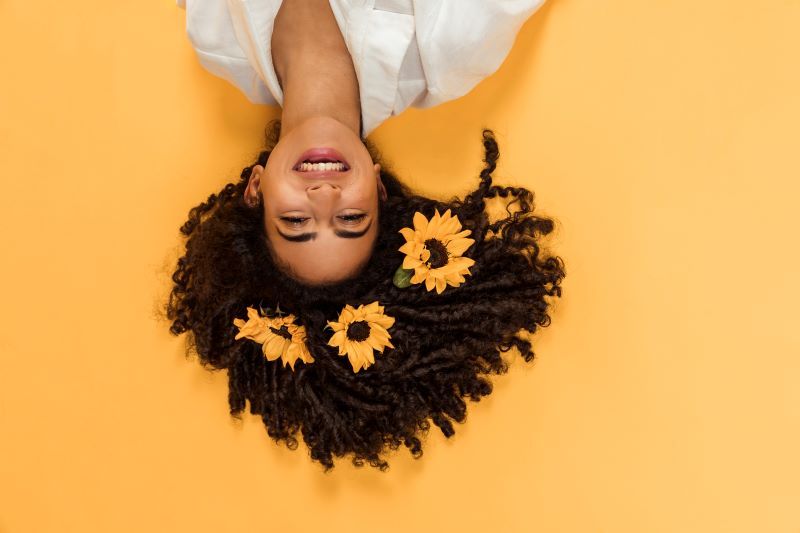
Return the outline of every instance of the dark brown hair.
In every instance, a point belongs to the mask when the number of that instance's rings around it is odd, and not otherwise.
[[[271,128],[266,147],[251,165],[243,169],[239,181],[229,184],[192,209],[180,232],[187,237],[185,253],[178,261],[166,310],[173,334],[187,333],[188,352],[195,352],[206,369],[228,369],[230,414],[239,417],[245,409],[262,418],[270,437],[294,450],[299,432],[313,458],[327,470],[334,466],[334,457],[351,456],[354,464],[388,468],[383,451],[405,445],[416,458],[422,455],[421,437],[434,424],[449,438],[454,432],[452,421],[465,422],[467,398],[476,402],[493,391],[487,375],[505,373],[509,367],[500,355],[515,346],[527,362],[535,358],[530,340],[523,337],[550,324],[550,298],[562,296],[560,284],[566,272],[560,257],[544,254],[541,238],[554,230],[553,220],[534,213],[534,194],[526,188],[493,185],[492,178],[500,152],[491,130],[483,131],[484,165],[476,188],[464,197],[441,201],[413,193],[382,165],[381,176],[389,197],[379,207],[379,237],[368,264],[356,278],[321,286],[305,286],[281,271],[270,258],[263,228],[264,209],[249,207],[242,198],[254,164],[264,165],[277,138],[277,126]],[[440,295],[417,284],[401,290],[392,283],[393,275],[404,257],[397,249],[405,242],[398,229],[413,226],[412,217],[417,210],[429,218],[449,208],[476,241],[464,254],[476,261],[462,286],[448,287]],[[377,354],[375,364],[356,374],[336,348],[327,345],[331,329],[324,329],[328,320],[336,320],[345,303],[355,306],[377,300],[396,321],[390,330],[393,347]],[[294,370],[265,358],[258,343],[246,339],[234,340],[237,330],[232,320],[246,317],[246,307],[276,308],[295,314],[307,330],[307,344],[314,363],[296,363]],[[498,197],[506,204],[506,217],[492,222],[486,212],[486,200]],[[367,144],[377,163],[379,156],[371,144]]]

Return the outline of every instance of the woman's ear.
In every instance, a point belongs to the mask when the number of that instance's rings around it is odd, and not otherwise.
[[[252,207],[258,206],[260,199],[260,180],[264,170],[263,166],[255,164],[252,169],[248,184],[244,192],[244,199],[246,204]]]
[[[375,172],[377,183],[379,195],[382,200],[385,201],[388,199],[388,195],[380,175],[380,171],[381,169],[380,164],[375,164],[373,168]]]

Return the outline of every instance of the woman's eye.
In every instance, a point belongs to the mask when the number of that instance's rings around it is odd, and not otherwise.
[[[361,213],[363,214],[355,214],[339,216],[339,218],[347,222],[357,222],[363,220],[366,216],[366,214]]]
[[[307,218],[299,217],[281,217],[281,221],[282,220],[286,222],[290,225],[298,225],[303,224],[301,223],[308,219]]]
[[[279,218],[290,226],[298,226],[303,224],[309,217],[294,217],[284,216]],[[364,214],[350,214],[337,217],[345,222],[352,223],[356,223],[364,219],[368,215]]]

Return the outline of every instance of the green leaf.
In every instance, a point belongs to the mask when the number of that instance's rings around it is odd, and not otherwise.
[[[408,288],[411,284],[411,279],[414,273],[414,269],[404,269],[401,265],[395,273],[393,277],[393,284],[399,288]]]

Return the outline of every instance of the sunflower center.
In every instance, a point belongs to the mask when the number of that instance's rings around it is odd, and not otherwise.
[[[282,325],[279,330],[273,327],[270,327],[270,330],[274,333],[283,337],[290,340],[292,339],[292,336],[287,327],[288,326]]]
[[[445,245],[440,241],[431,237],[425,241],[424,245],[430,252],[430,256],[427,265],[431,268],[439,268],[447,264],[448,264],[448,254]]]
[[[353,322],[348,326],[347,330],[346,335],[350,340],[357,341],[362,341],[366,340],[369,336],[370,332],[370,325],[365,321],[362,320]]]

